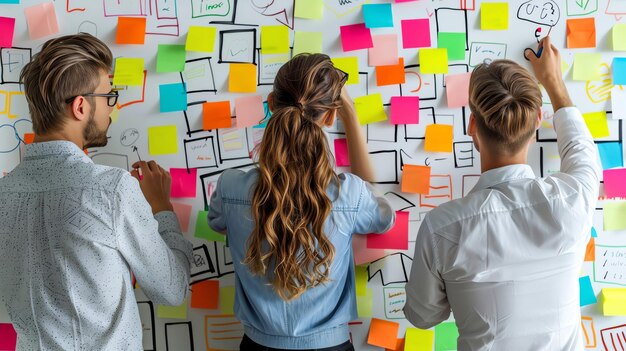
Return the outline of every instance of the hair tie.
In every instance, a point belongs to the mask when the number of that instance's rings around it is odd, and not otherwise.
[[[301,114],[302,114],[303,117],[305,113],[305,107],[301,102],[297,102],[295,105],[295,107],[299,109]]]

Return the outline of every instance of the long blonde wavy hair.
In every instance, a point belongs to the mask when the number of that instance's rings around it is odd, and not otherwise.
[[[262,141],[256,148],[259,175],[252,199],[252,210],[255,226],[248,240],[247,256],[244,262],[253,274],[266,275],[271,282],[274,290],[283,300],[289,301],[298,297],[309,288],[317,286],[328,281],[329,269],[335,254],[334,247],[324,232],[324,223],[331,211],[332,203],[327,194],[327,188],[332,181],[339,186],[338,177],[333,168],[333,158],[325,135],[319,121],[341,107],[341,91],[345,78],[342,73],[334,67],[328,56],[321,54],[302,54],[294,57],[279,69],[268,101],[273,113],[267,124]],[[268,272],[268,267],[272,267],[274,272]]]

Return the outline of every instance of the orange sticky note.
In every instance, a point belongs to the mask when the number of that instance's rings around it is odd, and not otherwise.
[[[256,92],[257,81],[256,80],[257,75],[256,69],[256,65],[247,63],[230,63],[229,82],[229,92],[242,92],[240,93]]]
[[[397,84],[401,84],[405,83],[404,60],[402,57],[400,57],[397,64],[393,65],[379,66],[376,67],[376,78],[377,86],[392,85]]]
[[[425,151],[434,152],[452,152],[453,146],[453,125],[435,124],[430,125],[426,126],[425,139],[424,147]]]
[[[567,19],[567,48],[596,48],[596,34],[595,19],[591,17],[589,18]]]
[[[427,166],[404,164],[402,173],[401,190],[403,192],[410,193],[429,194],[431,174],[431,167]]]
[[[203,103],[203,130],[209,130],[223,128],[232,128],[231,110],[230,101],[220,101],[218,102],[211,102]]]
[[[214,309],[218,309],[219,305],[218,303],[219,293],[219,280],[208,280],[200,282],[191,285],[191,307],[193,308]]]
[[[396,347],[392,349],[385,349],[385,351],[404,351],[405,349],[405,339],[403,338],[398,338],[396,342]]]
[[[595,241],[593,237],[591,237],[586,247],[585,256],[584,261],[595,261]]]
[[[25,133],[23,139],[25,144],[29,144],[33,143],[35,135],[34,133]]]
[[[373,318],[371,320],[368,338],[368,344],[389,349],[395,349],[397,345],[397,336],[399,328],[399,323]]]
[[[146,24],[146,17],[139,18],[133,17],[118,17],[118,22],[116,36],[116,44],[144,44],[145,40]]]

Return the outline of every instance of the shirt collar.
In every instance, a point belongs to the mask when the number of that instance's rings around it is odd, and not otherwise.
[[[470,193],[492,187],[499,184],[519,179],[535,179],[536,177],[530,166],[526,164],[515,164],[492,169],[483,173],[482,173],[478,181]]]
[[[57,156],[61,155],[68,156],[75,156],[87,162],[93,163],[93,161],[73,142],[62,140],[57,141],[39,142],[29,144],[25,146],[24,160],[44,157],[49,156]]]

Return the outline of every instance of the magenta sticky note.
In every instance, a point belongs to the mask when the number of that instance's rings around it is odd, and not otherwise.
[[[172,202],[173,209],[179,221],[182,232],[187,232],[189,227],[189,223],[192,210],[192,206],[187,204],[179,203]]]
[[[340,31],[342,46],[344,52],[356,50],[369,48],[373,47],[373,43],[371,34],[370,29],[365,26],[365,23],[359,23],[350,25],[340,26]]]
[[[170,168],[171,181],[171,197],[176,198],[196,198],[196,191],[197,169],[193,168],[192,169],[182,168]]]
[[[29,32],[30,39],[38,39],[47,36],[59,33],[59,29],[55,9],[53,3],[44,3],[28,7],[24,10]]]
[[[4,17],[0,17],[0,48],[11,47],[13,46],[13,40],[15,24],[15,18]]]
[[[606,196],[610,198],[626,198],[626,181],[623,180],[626,179],[626,168],[620,168],[616,169],[612,169],[604,170],[603,173],[604,187]]]
[[[335,155],[336,165],[340,167],[350,166],[350,163],[348,151],[347,139],[335,139],[334,142]]]
[[[467,73],[450,75],[446,75],[445,79],[446,87],[446,94],[448,102],[448,107],[453,108],[467,106],[469,103],[469,84],[471,75],[471,71]]]
[[[0,350],[4,351],[5,350],[13,351],[16,350],[17,335],[12,325],[8,323],[0,323]]]
[[[263,103],[263,99],[261,95],[256,95],[254,96],[245,96],[237,98],[235,100],[236,128],[242,128],[256,126],[265,118],[265,112]]]
[[[403,48],[414,48],[429,47],[431,46],[430,29],[429,19],[409,19],[401,21]]]
[[[408,96],[404,97],[400,96],[391,97],[391,124],[419,124],[419,111],[420,103],[419,97],[415,96]]]
[[[375,249],[383,249],[408,250],[408,225],[409,213],[402,211],[396,211],[396,220],[392,228],[387,232],[383,234],[367,234],[367,247]]]

